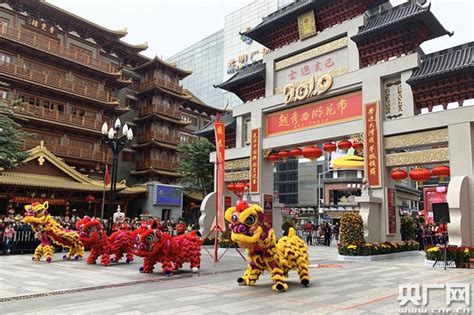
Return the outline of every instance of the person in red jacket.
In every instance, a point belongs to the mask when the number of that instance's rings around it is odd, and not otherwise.
[[[306,241],[307,245],[313,245],[313,225],[311,221],[309,221],[305,224],[304,225],[304,231],[306,235]]]

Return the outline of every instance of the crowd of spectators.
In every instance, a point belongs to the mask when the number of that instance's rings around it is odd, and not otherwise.
[[[337,242],[339,241],[339,223],[332,224],[328,222],[323,223],[316,226],[311,220],[303,224],[296,223],[296,229],[298,236],[302,238],[309,245],[319,245],[330,246],[333,239]]]

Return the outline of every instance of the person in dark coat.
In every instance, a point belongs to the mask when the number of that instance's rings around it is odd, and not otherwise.
[[[326,223],[324,227],[324,232],[325,246],[330,246],[331,242],[332,234],[331,225],[330,227],[329,223]]]

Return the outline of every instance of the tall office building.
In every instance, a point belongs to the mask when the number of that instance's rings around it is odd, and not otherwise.
[[[260,23],[263,17],[295,0],[256,0],[248,5],[225,16],[225,23],[224,28],[198,42],[167,59],[168,62],[175,61],[180,68],[193,70],[193,74],[183,80],[183,86],[191,91],[207,104],[222,108],[228,104],[232,106],[243,102],[233,94],[216,89],[212,86],[222,82],[234,74],[238,69],[261,59],[264,53],[262,45],[244,36],[239,36],[239,32],[242,32]]]
[[[222,91],[214,88],[213,85],[222,82],[222,69],[224,61],[224,29],[222,29],[209,36],[167,59],[169,62],[174,61],[183,69],[190,69],[194,72],[182,81],[184,87],[192,91],[206,104],[216,107],[224,107],[226,103]]]

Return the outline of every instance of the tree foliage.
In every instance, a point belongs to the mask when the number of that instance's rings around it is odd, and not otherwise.
[[[20,148],[26,138],[30,136],[30,135],[22,130],[20,124],[14,121],[20,119],[13,109],[15,107],[21,108],[20,104],[16,102],[10,105],[8,105],[0,101],[0,168],[7,169],[15,167],[25,159],[28,157],[28,153],[20,150]]]
[[[340,228],[340,239],[341,245],[361,244],[365,242],[364,237],[363,227],[363,223],[362,218],[359,213],[355,212],[345,212],[342,216],[340,222],[341,227]]]
[[[204,196],[213,191],[213,177],[214,165],[209,160],[209,154],[216,149],[209,140],[201,138],[197,139],[192,139],[188,142],[179,144],[177,149],[179,156],[178,172],[183,176],[181,182],[186,191],[200,193]]]
[[[411,240],[415,240],[415,226],[414,221],[412,217],[408,215],[403,215],[401,216],[400,217],[400,223],[401,221],[400,229],[401,237],[403,241]]]

